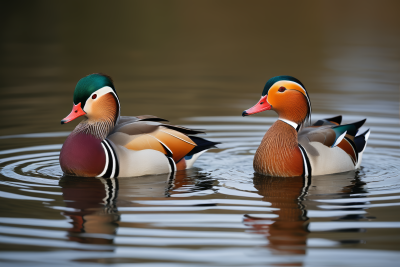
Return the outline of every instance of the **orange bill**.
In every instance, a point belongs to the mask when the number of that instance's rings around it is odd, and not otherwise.
[[[74,103],[72,110],[70,114],[62,120],[61,119],[61,124],[64,124],[69,122],[77,118],[86,114],[87,113],[83,111],[81,107],[81,103],[78,103],[76,106]]]
[[[266,96],[262,96],[258,103],[252,107],[246,110],[242,113],[242,116],[246,116],[262,112],[262,111],[271,110],[272,106],[267,102],[268,95],[264,95]]]

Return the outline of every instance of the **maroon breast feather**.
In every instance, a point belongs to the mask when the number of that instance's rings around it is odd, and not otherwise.
[[[83,133],[72,133],[67,139],[64,143],[60,155],[60,164],[62,169],[64,173],[71,175],[87,177],[92,177],[97,176],[102,173],[103,170],[106,163],[106,156],[100,140],[91,135]]]

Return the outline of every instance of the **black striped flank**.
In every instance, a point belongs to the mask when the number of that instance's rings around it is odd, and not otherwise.
[[[166,156],[168,160],[169,164],[171,168],[171,174],[174,174],[176,171],[176,165],[174,161],[171,157],[167,156]]]
[[[308,177],[306,178],[311,178],[312,170],[310,162],[307,154],[304,148],[299,144],[298,145],[299,147],[303,153],[304,158],[305,160],[305,164],[308,166],[304,166],[303,174],[304,178],[305,176],[306,171],[305,173],[306,167],[308,172]]]
[[[113,178],[118,177],[119,173],[119,164],[117,156],[112,146],[109,142],[108,140],[103,140],[102,142],[104,146],[106,149],[108,157],[108,164],[107,169],[105,173],[102,177],[104,178]],[[111,177],[113,171],[114,169],[114,173],[113,177]],[[115,162],[114,164],[113,158],[114,156]]]

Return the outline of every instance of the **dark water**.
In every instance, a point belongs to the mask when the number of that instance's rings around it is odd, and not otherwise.
[[[266,1],[122,1],[115,2],[43,1],[13,1],[1,8],[0,93],[2,126],[0,130],[0,261],[2,266],[97,266],[110,264],[119,266],[241,266],[397,266],[400,259],[400,133],[399,116],[400,30],[399,3],[395,1],[286,1],[281,3]],[[152,114],[167,118],[173,123],[207,130],[206,138],[223,143],[200,157],[193,169],[177,173],[171,181],[167,175],[113,179],[63,177],[57,160],[61,145],[76,123],[60,125],[60,120],[70,112],[73,89],[80,78],[92,72],[103,72],[113,76],[122,106],[122,115]],[[311,179],[266,177],[253,174],[252,159],[264,133],[277,117],[273,112],[244,118],[240,117],[242,111],[256,103],[266,82],[270,77],[285,74],[301,79],[309,91],[313,109],[312,121],[343,113],[345,123],[368,118],[363,129],[370,128],[372,132],[360,171],[315,177]]]

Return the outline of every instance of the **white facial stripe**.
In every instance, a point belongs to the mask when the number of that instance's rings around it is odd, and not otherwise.
[[[88,114],[90,114],[91,110],[92,112],[91,107],[92,103],[98,99],[102,96],[108,93],[113,93],[118,102],[118,106],[120,107],[120,104],[119,100],[117,96],[112,88],[108,86],[106,86],[99,89],[90,95],[86,102],[85,107],[82,109]],[[92,99],[92,98],[95,93],[97,95],[96,99]],[[119,119],[119,115],[121,114],[117,114]],[[120,113],[120,108],[118,109]]]
[[[106,87],[103,87],[99,89],[93,93],[92,94],[89,98],[91,99],[94,94],[97,94],[97,97],[99,97],[111,92],[114,92],[112,88],[108,86],[104,86]]]

